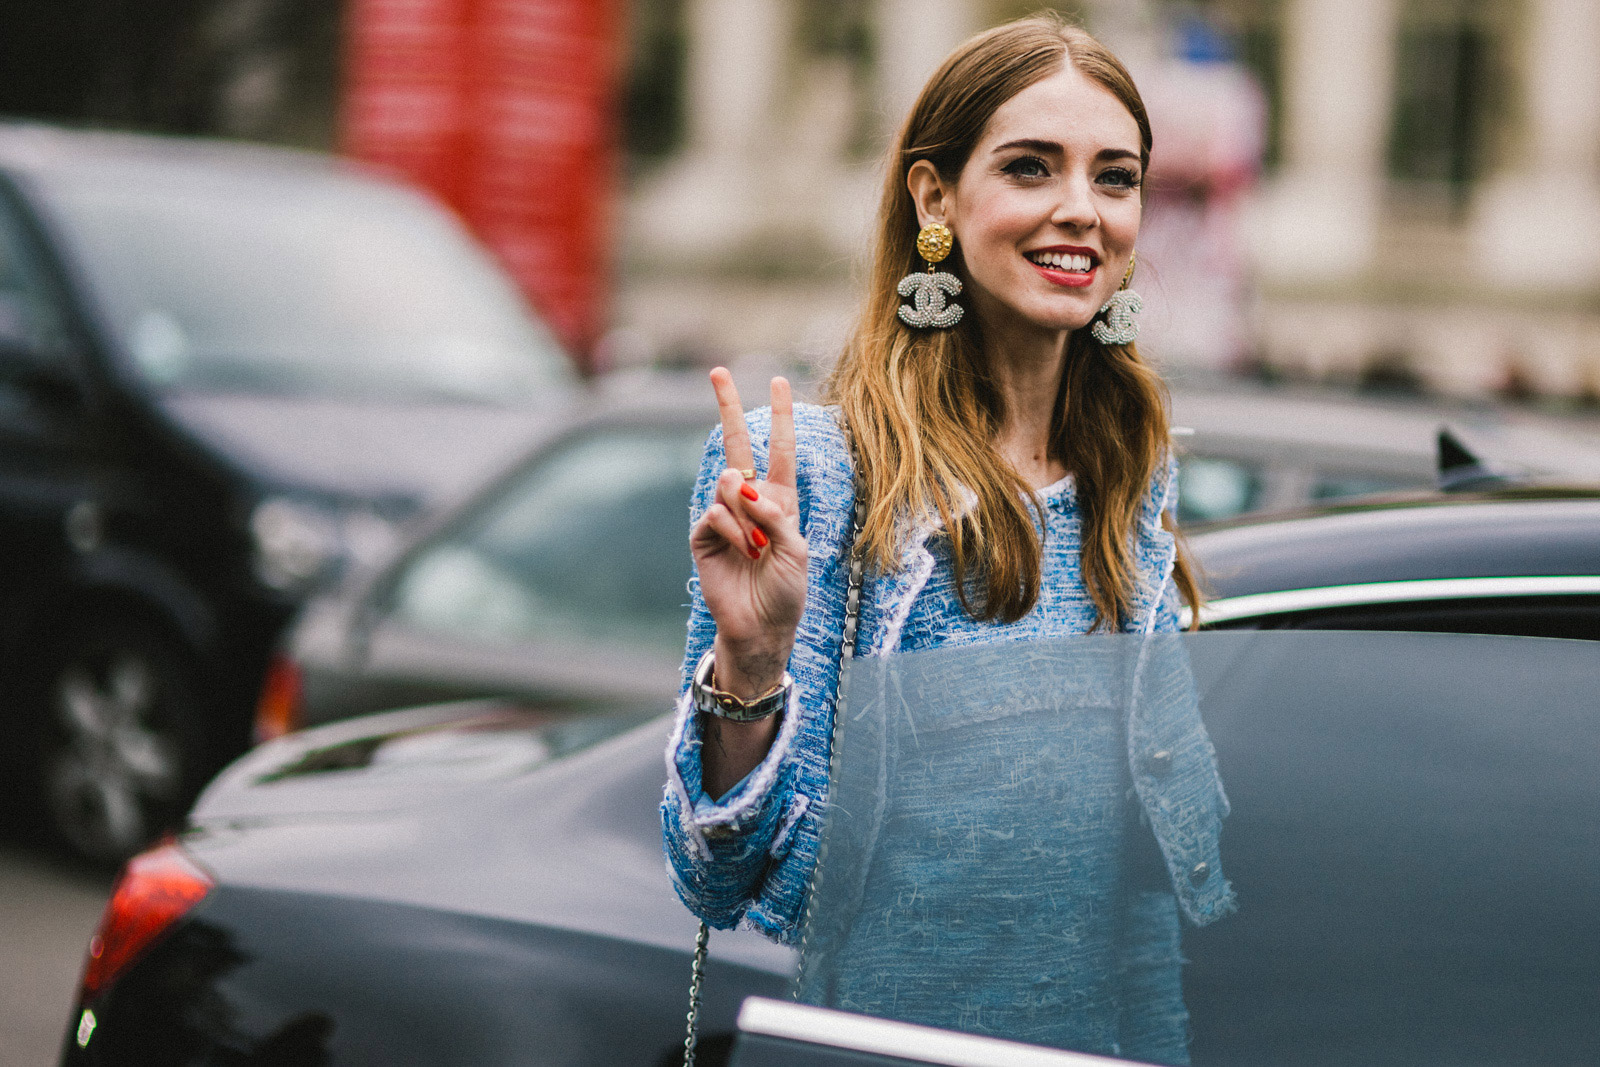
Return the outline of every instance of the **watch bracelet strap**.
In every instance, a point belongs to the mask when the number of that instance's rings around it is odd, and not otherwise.
[[[867,508],[863,482],[857,466],[855,478],[855,501],[849,542],[842,548],[850,559],[845,614],[841,636],[839,672],[836,687],[833,734],[830,749],[830,783],[834,771],[840,720],[843,713],[845,667],[854,658],[864,561],[858,549],[860,536],[865,523]],[[686,1036],[684,1046],[683,1067],[695,1067],[699,1017],[705,965],[708,956],[709,924],[702,919],[698,926],[695,949],[692,961]],[[813,884],[808,887],[805,913],[803,917],[799,968],[803,972],[805,957],[805,932],[809,922],[815,886],[816,867],[820,867],[822,857],[819,853],[813,872]]]
[[[709,649],[697,664],[691,677],[690,698],[694,710],[726,720],[741,723],[759,722],[785,709],[794,684],[792,677],[785,670],[778,684],[755,697],[747,700],[716,688],[714,677],[714,655]]]

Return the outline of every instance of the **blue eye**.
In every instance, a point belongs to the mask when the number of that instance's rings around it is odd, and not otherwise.
[[[1004,173],[1018,177],[1031,178],[1048,176],[1048,168],[1045,162],[1037,156],[1023,156],[1012,161],[1002,168]]]
[[[1137,174],[1126,168],[1114,167],[1100,173],[1099,181],[1105,184],[1125,188],[1138,188],[1140,180]]]

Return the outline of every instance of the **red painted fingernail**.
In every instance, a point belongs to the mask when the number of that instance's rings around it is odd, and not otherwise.
[[[751,536],[751,540],[757,548],[763,548],[767,546],[769,542],[768,536],[758,527],[752,529]]]
[[[753,501],[759,500],[759,493],[747,483],[741,485],[740,492],[746,499]]]
[[[749,557],[753,560],[760,560],[760,552],[754,548],[747,549]]]

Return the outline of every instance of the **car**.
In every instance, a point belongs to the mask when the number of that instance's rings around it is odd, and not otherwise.
[[[26,784],[10,804],[82,856],[120,861],[178,818],[203,782],[250,743],[251,716],[272,648],[303,597],[349,567],[375,566],[400,542],[405,524],[465,495],[523,450],[553,409],[568,406],[576,389],[563,352],[498,269],[445,210],[411,189],[324,156],[259,146],[0,123],[0,540],[11,563],[0,582],[0,680],[9,695],[2,724],[9,781]]]
[[[228,770],[202,798],[183,838],[134,860],[112,896],[71,1015],[62,1064],[228,1062],[275,1055],[287,1062],[419,1064],[671,1064],[680,1046],[694,925],[663,871],[658,814],[666,723],[590,716],[553,720],[523,702],[499,701],[389,713],[308,730],[262,747]],[[1487,1063],[1583,1062],[1600,1053],[1592,996],[1600,981],[1600,920],[1591,906],[1600,878],[1586,845],[1600,829],[1600,727],[1587,712],[1598,648],[1590,642],[1445,634],[1242,631],[1180,637],[1204,684],[1203,709],[1233,805],[1221,855],[1242,902],[1240,913],[1183,937],[1195,1063],[1415,1062],[1422,1054]],[[715,933],[703,996],[701,1064],[722,1063],[745,997],[788,998],[795,955],[750,933]],[[987,910],[977,894],[969,923]]]
[[[513,694],[577,709],[596,702],[649,702],[675,685],[681,658],[688,565],[685,508],[714,411],[704,382],[659,377],[612,388],[598,409],[559,423],[514,467],[471,502],[436,522],[384,568],[309,601],[275,659],[258,703],[255,735],[259,741],[340,717],[434,701]],[[1419,413],[1293,397],[1277,415],[1269,397],[1182,392],[1173,399],[1177,417],[1188,419],[1180,467],[1180,514],[1196,521],[1236,516],[1247,507],[1305,505],[1363,490],[1411,488],[1438,479],[1437,422]],[[1366,436],[1360,445],[1329,443],[1334,416],[1354,421]],[[1216,569],[1220,596],[1231,595],[1233,555]],[[1513,454],[1559,459],[1510,442]]]
[[[1592,906],[1600,876],[1587,844],[1600,836],[1600,723],[1590,713],[1600,642],[1549,637],[1548,614],[1535,609],[1530,638],[1501,607],[1512,599],[1548,597],[1532,607],[1600,611],[1594,587],[1404,586],[1398,583],[1600,577],[1595,493],[1498,490],[1262,519],[1194,535],[1193,550],[1219,588],[1220,629],[1174,638],[1188,659],[1234,811],[1224,828],[1223,860],[1243,902],[1238,915],[1183,937],[1195,1063],[1580,1062],[1599,1056],[1600,922]],[[98,931],[65,1041],[63,1064],[116,1063],[127,1049],[161,1049],[174,1062],[231,1062],[272,1053],[320,1063],[677,1063],[694,926],[663,873],[658,818],[666,721],[636,707],[579,715],[520,696],[421,707],[326,724],[266,743],[232,766],[200,797],[185,835],[129,864]],[[745,997],[787,998],[795,955],[746,931],[714,935],[704,997],[701,1063],[725,1062]],[[1366,589],[1375,611],[1405,605],[1386,630],[1296,629],[1316,623],[1341,625]],[[993,669],[946,662],[936,693],[1000,676]],[[921,654],[864,663],[909,677]],[[1313,591],[1312,601],[1246,600]]]
[[[299,725],[405,705],[517,692],[572,709],[619,702],[651,706],[676,685],[688,593],[687,509],[707,431],[704,382],[667,378],[611,390],[599,407],[556,422],[524,459],[467,504],[439,518],[388,566],[308,602],[264,686],[257,713],[257,738],[266,740]]]

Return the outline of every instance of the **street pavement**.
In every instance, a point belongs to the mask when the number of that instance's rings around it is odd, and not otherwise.
[[[46,1067],[57,1063],[86,947],[110,890],[112,874],[84,869],[53,858],[40,849],[0,839],[0,1067]]]

